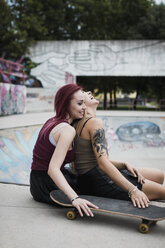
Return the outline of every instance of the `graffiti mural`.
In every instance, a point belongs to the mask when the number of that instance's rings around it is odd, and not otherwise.
[[[39,65],[31,70],[31,74],[41,81],[44,87],[59,87],[65,83],[65,73],[68,72],[76,76],[149,76],[165,76],[164,64],[165,58],[165,50],[164,41],[69,41],[42,41],[31,47],[31,60]]]
[[[136,157],[140,152],[143,156],[146,151],[149,158],[156,151],[157,153],[164,154],[164,159],[165,157],[165,120],[162,118],[153,118],[145,117],[147,118],[133,117],[99,117],[104,121],[105,125],[106,133],[106,137],[108,142],[108,146],[109,154],[116,157],[120,154],[121,155],[130,154],[130,152],[134,152]]]
[[[5,115],[14,114],[25,113],[26,109],[26,88],[25,86],[9,84],[0,83],[0,115]]]
[[[19,128],[20,129],[6,130],[7,131],[1,130],[0,133],[0,181],[3,182],[22,184],[29,184],[29,178],[30,168],[32,160],[32,154],[33,148],[37,138],[40,129],[40,125],[35,127]]]
[[[108,144],[108,150],[110,158],[119,161],[127,161],[131,158],[134,160],[138,160],[140,157],[143,161],[145,159],[149,160],[153,159],[160,158],[165,162],[165,118],[153,118],[145,117],[147,118],[133,117],[109,117],[99,116],[103,121],[105,125],[106,136]],[[0,182],[16,183],[21,184],[29,184],[29,178],[30,170],[32,159],[32,154],[33,148],[40,130],[41,126],[33,126],[29,127],[19,128],[14,129],[4,130],[0,130]]]
[[[117,137],[118,135],[119,140],[124,141],[134,141],[145,140],[148,138],[154,138],[154,137],[159,135],[161,131],[160,130],[159,126],[154,123],[147,121],[140,122],[138,121],[136,122],[134,122],[121,125],[116,131]]]

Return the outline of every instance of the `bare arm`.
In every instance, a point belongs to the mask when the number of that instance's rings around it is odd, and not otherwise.
[[[125,163],[111,160],[109,159],[110,162],[119,170],[127,169],[126,168]]]
[[[145,183],[145,179],[142,174],[138,171],[138,169],[127,163],[115,161],[113,161],[109,159],[112,164],[119,170],[123,170],[125,169],[129,171],[133,176],[138,178],[138,183],[139,181],[142,185],[143,184]]]
[[[120,187],[127,192],[131,191],[136,187],[126,179],[120,172],[117,167],[110,160],[108,156],[107,146],[106,145],[107,143],[105,137],[104,125],[102,121],[98,119],[94,119],[90,121],[90,125],[88,127],[93,147],[94,152],[100,169],[105,173]],[[134,206],[136,206],[135,198],[138,198],[140,203],[137,207],[144,207],[148,206],[148,200],[145,194],[139,190],[135,190],[137,191],[133,193],[131,197]],[[118,164],[120,168],[122,167]]]
[[[60,169],[61,169],[61,165],[62,165],[66,156],[68,150],[71,145],[75,135],[75,131],[74,128],[68,125],[60,130],[59,131],[59,136],[57,144],[54,152],[50,161],[48,171],[48,175],[50,176],[57,186],[60,189],[65,193],[70,200],[74,199],[78,197],[77,193],[74,191],[68,183]],[[89,216],[89,215],[93,216],[93,215],[91,211],[88,206],[95,207],[97,207],[87,201],[82,199],[76,199],[78,200],[74,200],[73,204],[78,210],[81,216],[83,215],[81,209]]]
[[[68,183],[67,182],[60,169],[61,169],[61,165],[63,164],[65,157],[75,135],[74,129],[73,129],[69,127],[64,127],[60,133],[59,135],[60,135],[58,140],[56,148],[50,161],[48,172],[49,175],[59,188],[67,195],[70,200],[78,196],[72,189]]]

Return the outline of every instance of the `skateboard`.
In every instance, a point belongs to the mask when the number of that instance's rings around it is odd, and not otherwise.
[[[79,197],[83,198],[93,203],[94,204],[100,208],[97,209],[91,208],[92,211],[99,212],[109,213],[110,214],[126,216],[131,217],[138,218],[142,220],[142,222],[139,226],[139,231],[142,233],[146,233],[149,231],[149,227],[152,225],[157,223],[158,221],[165,220],[165,203],[160,207],[161,206],[150,205],[148,208],[142,209],[135,207],[133,207],[132,202],[121,200],[107,198],[88,195],[79,195]],[[73,220],[77,217],[78,213],[78,210],[72,205],[70,201],[67,197],[62,191],[58,190],[53,190],[50,194],[50,198],[58,205],[66,208],[70,208],[67,211],[66,216],[69,220]]]

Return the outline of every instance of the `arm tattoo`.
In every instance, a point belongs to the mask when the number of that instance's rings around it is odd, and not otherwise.
[[[93,140],[94,140],[93,144],[96,150],[99,155],[100,158],[106,151],[107,156],[108,155],[107,142],[105,136],[105,132],[103,128],[101,129],[97,129],[94,135]]]

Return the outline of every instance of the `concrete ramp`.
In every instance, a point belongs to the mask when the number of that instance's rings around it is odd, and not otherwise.
[[[33,126],[29,127],[19,128],[4,130],[0,130],[0,180],[1,182],[21,184],[29,184],[29,175],[32,159],[32,154],[33,148],[39,132],[41,126]]]
[[[109,157],[113,160],[128,162],[139,167],[155,167],[165,171],[165,117],[134,117],[104,116],[97,115],[105,122],[106,135],[108,143]],[[0,130],[0,182],[20,184],[29,184],[29,176],[32,159],[32,151],[40,129],[42,125],[32,126],[12,129]]]

